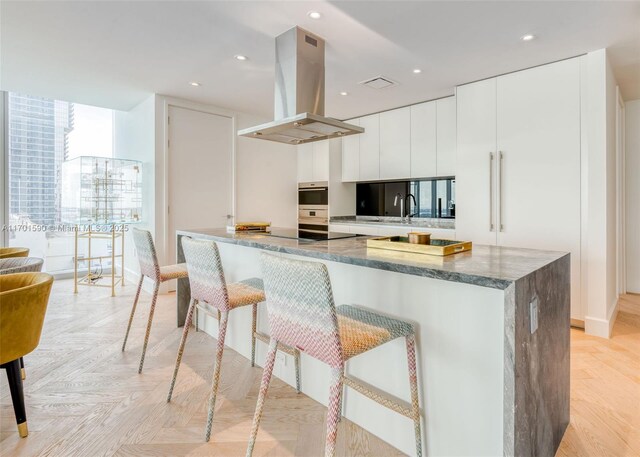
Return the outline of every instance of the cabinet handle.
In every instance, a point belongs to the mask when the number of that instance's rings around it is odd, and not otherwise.
[[[502,219],[503,210],[502,212],[503,204],[503,178],[502,180],[503,174],[503,161],[504,155],[502,151],[498,151],[499,156],[498,179],[499,184],[498,201],[498,221],[499,231],[502,232],[504,231],[503,218]]]
[[[490,155],[489,174],[489,186],[490,208],[489,214],[490,220],[490,231],[493,232],[494,230],[493,201],[493,193],[494,195],[493,186],[493,171],[494,163],[493,165],[494,155],[492,151],[488,154]]]

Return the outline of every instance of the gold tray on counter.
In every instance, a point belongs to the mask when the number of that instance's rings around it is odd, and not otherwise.
[[[472,242],[468,241],[462,241],[439,239],[431,239],[429,244],[413,244],[408,242],[408,237],[392,236],[390,237],[380,237],[367,240],[367,247],[370,248],[382,249],[430,255],[439,256],[445,256],[457,253],[468,251],[472,249]]]

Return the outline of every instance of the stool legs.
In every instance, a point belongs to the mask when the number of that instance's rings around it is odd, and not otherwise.
[[[278,343],[275,339],[270,339],[266,360],[263,371],[262,379],[251,430],[249,441],[246,454],[246,457],[251,457],[253,451],[258,430],[262,414],[265,399],[269,386],[275,361]]]
[[[134,315],[139,298],[144,278],[141,274],[137,289],[132,308],[125,336],[123,343],[122,350],[124,352],[132,323]]]
[[[296,349],[295,348],[294,359],[295,369],[296,383],[296,387],[297,393],[301,393],[301,389],[300,370],[300,351]]]
[[[206,428],[205,439],[207,442],[210,440],[212,425],[219,382],[224,348],[224,343],[226,334],[229,312],[225,311],[221,313],[221,317],[219,323],[219,331],[217,345],[216,359],[215,363],[210,396],[208,410],[208,415]]]
[[[325,457],[333,457],[335,454],[335,449],[337,437],[338,422],[339,422],[341,414],[341,401],[343,389],[343,367],[334,367],[331,371],[331,381],[326,422],[326,434]]]
[[[21,378],[23,380],[27,379],[26,378],[26,372],[25,368],[24,361],[23,357],[20,357],[19,362],[20,360]]]
[[[406,342],[408,366],[411,397],[414,425],[416,444],[416,453],[417,457],[422,457],[421,430],[421,419],[420,415],[416,366],[415,343],[415,337],[413,334],[406,337]]]
[[[252,305],[252,321],[251,344],[251,367],[255,367],[255,359],[256,339],[257,323],[257,319],[258,303]]]
[[[11,396],[19,434],[21,438],[28,436],[28,431],[24,399],[23,385],[21,376],[20,359],[15,360],[2,365],[6,370]]]
[[[143,345],[142,353],[139,366],[138,373],[139,374],[142,372],[146,351],[150,334],[153,317],[159,289],[160,281],[156,281],[155,284],[152,300],[150,309],[148,322],[146,331],[145,338]]]
[[[179,347],[175,366],[172,380],[171,381],[167,399],[167,403],[171,401],[173,391],[176,381],[187,338],[192,319],[193,319],[194,309],[196,309],[196,305],[195,300],[191,299],[186,318],[183,330],[181,341]]]

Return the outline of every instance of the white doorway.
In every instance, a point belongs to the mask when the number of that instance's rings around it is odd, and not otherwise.
[[[168,110],[167,197],[168,202],[167,219],[168,263],[176,263],[176,230],[226,226],[233,213],[234,119],[230,116],[222,115],[176,106],[170,104]]]
[[[616,265],[617,295],[626,294],[626,269],[625,224],[626,209],[625,188],[625,112],[625,106],[618,86],[616,89],[616,190],[616,229],[617,227]]]

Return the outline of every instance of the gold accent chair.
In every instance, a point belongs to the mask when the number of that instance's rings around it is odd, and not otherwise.
[[[0,367],[6,370],[15,416],[20,437],[27,437],[28,431],[24,400],[23,385],[21,375],[20,358],[30,353],[38,346],[53,281],[53,277],[47,273],[32,272],[0,275]]]
[[[6,258],[0,258],[0,275],[29,272],[40,272],[43,265],[43,259],[35,257],[10,257]],[[24,381],[26,378],[26,369],[25,371],[23,356],[20,358],[21,376]]]
[[[27,257],[29,253],[29,248],[19,247],[0,247],[0,259],[16,257]]]

